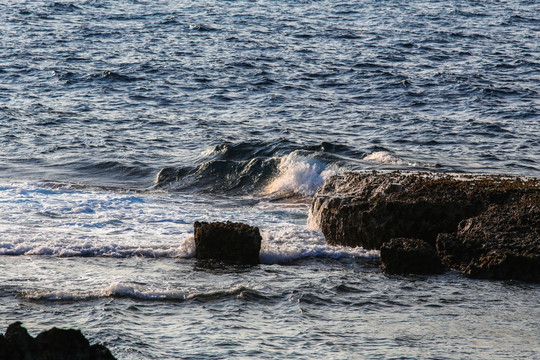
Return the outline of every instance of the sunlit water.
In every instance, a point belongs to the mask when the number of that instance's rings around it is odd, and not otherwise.
[[[459,359],[540,358],[540,287],[536,284],[471,280],[452,272],[432,277],[393,277],[380,274],[377,251],[327,246],[321,233],[309,227],[308,212],[311,196],[327,177],[351,169],[396,169],[540,176],[540,3],[533,1],[479,2],[299,1],[19,1],[0,4],[0,329],[20,319],[33,335],[52,326],[80,328],[93,342],[104,342],[119,359],[173,359],[284,358],[313,359],[408,358]],[[193,221],[243,221],[260,227],[262,236],[261,265],[253,267],[201,267],[193,257]]]

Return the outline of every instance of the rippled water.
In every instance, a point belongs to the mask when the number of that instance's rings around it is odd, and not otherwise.
[[[234,358],[540,358],[540,287],[531,283],[471,281],[451,272],[437,277],[388,277],[379,273],[377,252],[327,246],[321,234],[307,226],[310,197],[329,175],[352,169],[399,169],[540,176],[540,4],[536,1],[207,1],[14,1],[0,5],[0,313],[1,328],[18,319],[34,334],[52,326],[78,327],[94,341],[103,341],[119,359]],[[201,268],[193,258],[192,227],[195,220],[236,220],[260,226],[263,237],[260,266]]]

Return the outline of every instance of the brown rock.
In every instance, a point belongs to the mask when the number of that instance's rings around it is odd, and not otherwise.
[[[423,240],[402,238],[396,238],[384,243],[380,249],[381,257],[381,267],[383,271],[389,274],[438,274],[444,272],[444,268],[438,255],[434,248]]]
[[[540,255],[539,235],[540,231],[540,179],[482,175],[467,175],[453,176],[440,174],[392,172],[388,173],[372,172],[368,173],[348,173],[330,178],[318,191],[312,203],[311,216],[316,220],[328,243],[338,245],[361,246],[367,249],[378,249],[386,242],[393,238],[409,238],[420,239],[437,248],[441,258],[446,265],[473,277],[540,281],[539,259]],[[385,265],[385,270],[391,272],[390,265]]]
[[[501,204],[520,199],[525,194],[540,192],[540,182],[535,179],[527,180],[497,176],[463,176],[459,177],[439,174],[390,172],[392,173],[370,172],[371,173],[348,173],[330,178],[317,192],[312,203],[311,211],[328,243],[336,245],[361,246],[367,249],[379,249],[383,243],[391,239],[400,237],[421,239],[434,246],[438,234],[455,232],[460,221],[478,215],[491,204]]]
[[[240,223],[234,223],[229,221],[225,223],[217,222],[210,223],[204,222],[195,222],[194,227],[194,237],[196,248],[196,258],[200,260],[215,260],[230,263],[254,265],[259,263],[259,253],[261,245],[261,236],[258,228]]]
[[[529,196],[520,201],[502,205],[492,205],[483,213],[475,217],[464,220],[460,223],[456,233],[448,234],[440,234],[437,239],[437,249],[444,263],[462,272],[468,276],[478,278],[501,279],[513,279],[539,282],[540,278],[540,196]]]

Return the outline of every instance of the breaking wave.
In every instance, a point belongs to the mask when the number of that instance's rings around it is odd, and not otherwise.
[[[368,162],[388,166],[393,168],[397,167],[403,169],[408,169],[412,168],[419,169],[429,169],[441,167],[441,164],[432,164],[424,162],[413,162],[392,153],[388,151],[376,151],[367,155],[362,159],[364,162]]]
[[[256,290],[243,286],[234,287],[229,289],[196,292],[198,291],[162,289],[154,289],[122,282],[114,282],[105,288],[92,291],[79,291],[75,290],[69,291],[24,290],[19,292],[23,298],[34,301],[44,301],[57,302],[64,301],[68,302],[75,301],[90,301],[105,298],[125,298],[146,301],[163,301],[182,302],[187,301],[210,302],[231,298],[249,299],[258,298],[265,298],[264,294]]]
[[[313,157],[307,157],[299,154],[296,151],[286,156],[281,158],[278,167],[279,174],[271,180],[264,190],[264,193],[270,194],[277,193],[287,193],[298,194],[304,196],[309,196],[313,195],[329,176],[336,174],[339,170],[337,166],[328,164]]]
[[[374,162],[382,164],[391,165],[408,165],[409,163],[401,158],[386,151],[377,151],[379,152],[374,152],[364,157],[363,160],[366,161]]]
[[[200,163],[192,167],[169,167],[161,169],[156,176],[155,183],[156,188],[166,188],[172,190],[237,195],[258,193],[264,195],[276,195],[289,194],[303,196],[311,196],[327,177],[338,172],[347,166],[347,158],[353,155],[360,155],[345,146],[326,143],[301,147],[284,140],[275,144],[271,144],[259,142],[247,143],[229,143],[217,145],[205,152]]]
[[[269,265],[278,264],[288,264],[298,260],[309,258],[330,259],[337,260],[351,258],[373,259],[379,257],[379,251],[365,250],[360,247],[355,248],[326,245],[323,235],[318,231],[309,229],[304,226],[289,226],[277,228],[262,230],[263,241],[261,245],[260,258],[261,264]],[[61,243],[42,244],[31,241],[14,245],[7,243],[0,243],[0,256],[42,256],[67,257],[132,258],[130,257],[153,258],[192,259],[195,255],[195,245],[193,236],[188,236],[176,246],[153,247],[148,245],[135,247],[114,245],[103,245],[86,243],[75,245],[68,245]]]

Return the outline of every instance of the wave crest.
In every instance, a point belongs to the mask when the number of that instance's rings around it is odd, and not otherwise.
[[[383,164],[388,165],[408,165],[409,163],[395,155],[391,154],[390,152],[384,151],[378,151],[372,153],[368,155],[363,158],[364,161],[369,161]]]
[[[295,145],[285,140],[273,143],[255,142],[242,142],[234,144],[227,143],[217,145],[205,152],[202,160],[198,165],[191,167],[170,167],[161,169],[155,178],[156,188],[166,188],[171,190],[210,193],[220,193],[228,195],[249,194],[258,193],[263,195],[276,194],[293,194],[303,196],[309,196],[315,193],[316,189],[323,184],[326,178],[336,173],[345,162],[344,157],[352,151],[345,146],[327,143],[322,143],[318,145],[300,146]]]
[[[306,196],[310,196],[314,194],[320,185],[321,186],[328,177],[337,173],[337,169],[313,157],[307,157],[301,155],[296,151],[280,159],[278,167],[279,171],[279,175],[272,180],[264,189],[264,193],[269,194],[280,193],[278,194],[291,193]]]

